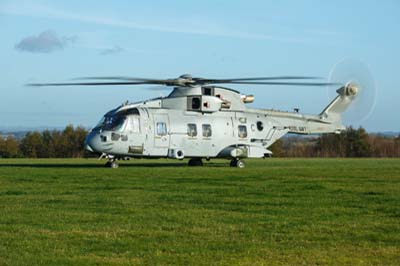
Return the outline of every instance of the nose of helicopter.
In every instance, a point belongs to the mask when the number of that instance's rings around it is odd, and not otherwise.
[[[101,152],[101,142],[99,133],[91,131],[93,132],[88,133],[90,134],[86,137],[85,142],[85,149],[91,152]]]
[[[85,150],[89,151],[90,152],[94,152],[94,151],[91,147],[87,142],[86,140],[85,143]]]

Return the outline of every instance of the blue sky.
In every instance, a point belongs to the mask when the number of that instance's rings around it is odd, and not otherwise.
[[[136,101],[168,94],[168,90],[162,91],[149,90],[144,87],[77,87],[35,88],[22,86],[26,83],[64,81],[74,77],[108,75],[125,75],[137,77],[164,78],[175,77],[184,73],[213,78],[286,75],[309,75],[327,77],[335,64],[346,58],[361,60],[367,64],[374,77],[377,89],[376,105],[372,114],[360,124],[372,131],[400,131],[400,119],[398,114],[400,74],[400,1],[223,1],[219,0],[183,1],[16,1],[0,0],[0,71],[2,79],[0,87],[0,128],[49,126],[58,128],[70,123],[89,127],[95,124],[105,112],[127,100]],[[305,113],[319,113],[330,101],[326,88],[246,86],[231,86],[245,93],[255,94],[256,100],[252,107],[259,107],[289,110],[298,106]]]

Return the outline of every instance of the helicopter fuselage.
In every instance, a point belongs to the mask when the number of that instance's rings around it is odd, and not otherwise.
[[[109,156],[113,158],[140,157],[166,157],[178,159],[189,158],[255,158],[268,157],[272,154],[268,149],[275,141],[288,133],[302,134],[337,133],[343,130],[343,126],[335,120],[330,120],[321,113],[320,115],[306,115],[296,112],[285,112],[273,110],[255,109],[246,108],[246,103],[252,102],[255,98],[250,95],[242,95],[237,91],[220,87],[197,86],[195,87],[177,87],[167,98],[159,98],[141,102],[122,105],[106,114],[98,125],[89,134],[86,141],[86,148],[91,151]]]

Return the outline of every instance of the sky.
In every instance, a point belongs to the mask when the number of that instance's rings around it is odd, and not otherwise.
[[[127,86],[81,87],[28,87],[23,85],[32,82],[64,82],[76,77],[95,76],[126,76],[152,78],[171,78],[188,73],[197,76],[211,78],[293,75],[317,76],[327,78],[336,64],[344,60],[362,61],[372,74],[376,88],[375,105],[370,115],[361,121],[347,122],[357,126],[361,125],[370,131],[400,131],[400,118],[398,110],[400,95],[400,2],[396,0],[370,1],[305,1],[249,1],[221,0],[181,1],[176,0],[162,1],[40,1],[16,1],[0,0],[0,71],[1,75],[0,94],[0,129],[24,127],[62,127],[68,124],[81,125],[87,127],[94,126],[104,113],[128,100],[132,102],[168,95],[169,90],[150,90],[148,86],[131,87]],[[246,85],[231,87],[256,96],[252,107],[288,110],[299,107],[301,112],[317,114],[332,100],[333,88],[284,87]]]

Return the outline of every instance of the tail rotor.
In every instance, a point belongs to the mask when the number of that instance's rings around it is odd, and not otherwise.
[[[346,125],[358,126],[366,120],[367,120],[374,110],[376,102],[376,88],[374,80],[368,66],[360,61],[347,59],[340,62],[334,66],[330,73],[329,80],[330,82],[346,84],[346,85],[336,91],[332,90],[332,86],[328,86],[328,94],[330,98],[338,94],[350,101],[352,101],[341,116],[342,122]]]

